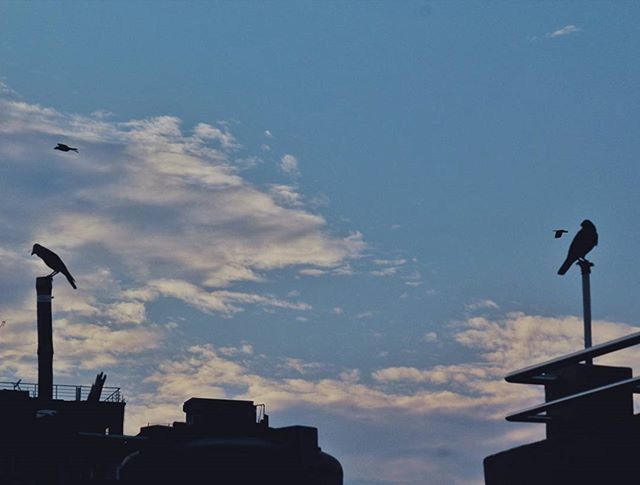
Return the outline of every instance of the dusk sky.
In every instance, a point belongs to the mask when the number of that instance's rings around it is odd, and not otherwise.
[[[78,283],[75,292],[62,276],[54,279],[54,382],[89,385],[100,370],[108,374],[106,385],[122,387],[127,400],[125,432],[135,434],[142,425],[183,420],[182,403],[191,396],[250,400],[265,404],[273,426],[301,424],[319,427],[320,447],[342,461],[346,484],[482,484],[482,459],[489,454],[544,437],[542,425],[505,423],[504,415],[545,400],[540,390],[503,382],[506,373],[583,346],[579,269],[556,275],[582,219],[594,221],[601,239],[591,258],[595,344],[634,331],[640,311],[640,211],[638,155],[640,151],[640,4],[636,2],[534,1],[253,1],[194,2],[0,2],[0,320],[0,381],[37,381],[34,277],[50,272],[30,251],[35,241],[59,253]],[[598,361],[640,366],[640,351],[628,350]],[[79,154],[53,151],[58,141],[79,148]],[[554,240],[552,229],[565,228],[570,234]]]

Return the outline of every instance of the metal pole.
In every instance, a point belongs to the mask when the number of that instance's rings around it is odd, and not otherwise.
[[[53,396],[53,358],[52,321],[51,297],[52,289],[52,277],[36,277],[37,303],[38,357],[38,398],[41,400],[52,400]]]
[[[591,307],[590,288],[590,277],[591,269],[594,265],[586,259],[584,260],[580,260],[577,264],[581,267],[582,281],[583,305],[584,331],[584,335],[585,349],[592,347]],[[585,360],[586,364],[592,364],[594,361],[590,358]]]

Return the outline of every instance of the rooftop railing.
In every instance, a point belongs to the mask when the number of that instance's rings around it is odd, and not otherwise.
[[[86,401],[92,386],[77,386],[73,385],[53,384],[53,399],[59,400],[76,401]],[[0,390],[17,390],[28,391],[31,398],[38,398],[38,383],[33,383],[0,381]],[[119,387],[103,387],[100,399],[100,402],[123,402],[124,398]]]

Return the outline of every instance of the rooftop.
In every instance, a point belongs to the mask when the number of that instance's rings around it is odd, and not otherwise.
[[[86,401],[92,386],[57,384],[53,384],[53,399],[57,400],[74,401]],[[38,398],[38,383],[25,383],[20,380],[16,382],[4,381],[0,381],[0,391],[7,390],[28,391],[30,398]],[[124,397],[119,387],[103,387],[99,402],[124,402]]]

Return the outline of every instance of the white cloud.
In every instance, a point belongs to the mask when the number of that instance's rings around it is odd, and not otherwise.
[[[270,188],[270,192],[274,198],[276,200],[285,206],[297,207],[302,206],[302,199],[300,195],[293,186],[280,184],[273,184]]]
[[[311,372],[316,371],[324,367],[323,365],[317,362],[307,362],[301,359],[295,358],[285,358],[285,363],[281,366],[286,369],[291,369],[300,374],[308,374]]]
[[[299,175],[298,161],[296,157],[290,154],[285,154],[281,159],[280,168],[284,173],[292,175]]]
[[[376,270],[369,271],[371,275],[382,277],[380,276],[388,276],[396,274],[407,261],[406,259],[400,258],[395,259],[374,259],[373,263],[378,266],[383,266],[383,268]]]
[[[258,302],[259,289],[250,299],[239,292],[202,297],[207,288],[225,288],[245,282],[263,282],[270,270],[303,266],[320,272],[344,267],[366,247],[361,234],[353,233],[341,238],[330,235],[324,218],[303,208],[301,193],[292,185],[267,185],[264,189],[244,180],[238,173],[234,153],[240,146],[226,124],[197,123],[191,135],[183,133],[180,118],[165,116],[121,122],[113,121],[99,113],[89,116],[62,113],[53,109],[0,96],[0,146],[4,163],[18,165],[35,180],[44,169],[66,184],[62,190],[40,192],[37,205],[12,200],[6,210],[21,217],[2,221],[11,240],[0,236],[0,247],[11,254],[26,254],[32,243],[38,241],[62,254],[84,291],[97,265],[110,267],[124,286],[132,290],[148,290],[149,282],[161,281],[170,275],[172,280],[186,282],[200,297],[182,299],[201,308],[230,314],[247,303],[289,307],[268,296]],[[129,318],[132,323],[143,319],[143,306],[128,301],[127,306],[113,307],[110,314],[114,322]],[[65,132],[65,139],[81,148],[82,157],[66,156],[47,148],[54,145]],[[92,287],[96,306],[111,304],[120,294]],[[295,157],[284,156],[284,169],[293,170],[298,166]],[[31,270],[30,263],[19,268],[22,272]]]
[[[257,399],[275,408],[305,405],[324,408],[336,413],[349,415],[355,408],[361,413],[371,414],[401,411],[410,414],[448,413],[480,417],[491,420],[502,419],[503,414],[540,399],[539,390],[528,387],[515,387],[502,381],[505,374],[530,363],[565,353],[580,345],[580,328],[575,317],[549,318],[519,314],[510,314],[502,320],[493,321],[479,317],[472,318],[460,325],[454,337],[462,346],[479,351],[479,359],[465,364],[439,365],[425,369],[404,366],[383,368],[372,372],[373,384],[364,383],[358,369],[348,369],[335,376],[309,380],[267,377],[258,371],[264,364],[254,370],[246,365],[221,356],[232,353],[208,345],[192,346],[184,356],[162,363],[149,380],[157,385],[159,395],[168,401],[184,400],[197,391],[202,396],[229,386],[235,388],[234,397]],[[604,322],[594,322],[601,336],[614,337],[629,331],[630,327],[623,324]],[[308,369],[324,367],[316,363],[309,365],[297,359],[287,359],[287,365],[302,372]],[[238,386],[245,389],[237,392]],[[223,396],[230,396],[225,390]]]
[[[254,362],[247,360],[248,355],[209,345],[193,346],[181,354],[161,363],[147,380],[155,389],[147,398],[156,401],[153,408],[132,401],[128,426],[134,427],[149,421],[170,422],[180,417],[179,404],[193,395],[254,400],[267,403],[272,413],[288,409],[307,410],[323,431],[337,420],[351,427],[373,421],[377,423],[376,432],[400,433],[407,438],[409,447],[440,447],[439,443],[450,443],[462,464],[471,460],[480,464],[481,458],[500,449],[540,438],[544,430],[540,425],[518,426],[504,423],[504,415],[544,400],[539,388],[507,384],[503,379],[506,374],[524,366],[572,351],[582,346],[581,320],[576,317],[544,317],[519,313],[512,313],[493,320],[478,316],[454,325],[454,339],[471,357],[469,362],[420,368],[407,366],[392,366],[374,370],[368,379],[357,369],[336,370],[329,366],[296,358],[277,359],[275,364],[269,364],[270,358],[265,356]],[[442,483],[472,483],[472,478],[464,481],[442,461],[443,457],[438,450],[435,456],[421,454],[415,457],[415,466],[433,468],[442,478]],[[631,326],[614,322],[594,321],[594,334],[596,343],[637,330]],[[613,365],[640,365],[640,350],[628,349],[601,361]],[[369,476],[356,465],[360,459],[345,452],[338,457],[360,477]],[[393,447],[387,448],[376,445],[375,455],[394,462]],[[293,371],[299,374],[278,376],[267,370],[274,365],[282,371]],[[423,425],[418,446],[409,436]],[[351,453],[364,453],[360,441],[356,448],[351,447]],[[398,450],[402,457],[412,456],[409,449]],[[325,422],[318,422],[323,414],[327,416]],[[407,472],[406,478],[420,476]],[[377,354],[388,357],[387,350]]]
[[[437,333],[432,331],[433,332],[428,332],[423,335],[423,340],[430,343],[438,341],[438,335]]]
[[[379,270],[373,270],[369,273],[375,276],[389,276],[397,273],[398,269],[397,267],[386,267],[386,268]]]
[[[551,32],[545,34],[545,37],[550,38],[554,38],[569,35],[580,31],[582,30],[574,25],[570,24]]]
[[[220,353],[226,356],[245,355],[252,355],[254,352],[253,346],[249,344],[243,344],[238,347],[221,347],[218,349]]]
[[[404,265],[407,261],[408,260],[402,258],[399,258],[395,259],[375,259],[373,260],[374,264],[381,266],[399,266]]]
[[[321,276],[326,274],[327,272],[326,270],[322,270],[317,268],[304,268],[300,270],[299,269],[299,274],[307,276]]]
[[[471,303],[464,305],[469,310],[478,310],[483,309],[496,310],[500,308],[498,304],[492,300],[488,299],[483,300],[478,300]]]
[[[140,324],[146,320],[146,315],[145,306],[143,303],[134,301],[126,301],[112,304],[107,307],[106,315],[118,323],[129,323]]]
[[[205,123],[199,123],[194,129],[194,135],[204,140],[217,140],[224,149],[229,150],[237,148],[238,146],[234,137],[230,132],[222,130]]]
[[[375,314],[371,311],[366,311],[356,314],[355,318],[358,319],[366,319],[370,318]]]
[[[123,292],[123,297],[138,301],[153,301],[160,297],[173,297],[193,306],[206,313],[218,312],[230,314],[242,311],[242,304],[254,304],[302,311],[311,309],[311,305],[301,302],[291,302],[263,295],[221,290],[208,292],[201,289],[195,285],[183,280],[165,279],[150,280],[145,287]]]

